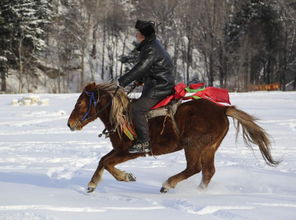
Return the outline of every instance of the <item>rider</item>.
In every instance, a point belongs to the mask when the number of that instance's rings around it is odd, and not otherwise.
[[[147,112],[156,104],[161,100],[172,93],[175,85],[175,78],[173,72],[173,63],[171,58],[167,52],[156,38],[155,31],[154,22],[148,21],[137,20],[135,27],[136,29],[136,38],[139,43],[138,49],[140,52],[139,59],[136,65],[131,70],[121,77],[119,78],[118,82],[120,86],[124,87],[134,81],[139,85],[144,84],[143,90],[140,98],[131,104],[131,108],[132,118],[138,137],[133,146],[129,150],[130,153],[134,153],[151,152],[148,122],[146,116]]]

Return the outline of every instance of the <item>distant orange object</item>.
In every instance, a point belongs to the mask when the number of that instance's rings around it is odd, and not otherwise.
[[[266,91],[279,90],[280,88],[280,84],[278,83],[274,83],[272,84],[258,85],[254,85],[250,86],[250,89],[253,90],[262,91]]]

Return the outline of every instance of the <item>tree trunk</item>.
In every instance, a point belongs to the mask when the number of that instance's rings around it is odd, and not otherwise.
[[[106,32],[105,23],[103,26],[103,38],[102,53],[102,64],[101,68],[102,66],[101,71],[101,79],[104,80],[104,75],[105,75],[104,71],[105,67],[104,64],[105,66],[105,52],[106,36]]]
[[[58,91],[56,92],[61,93],[62,89],[61,88],[61,75],[60,66],[58,69],[58,79],[57,77],[58,85]]]
[[[116,58],[117,58],[118,54],[118,38],[116,34],[115,36],[115,47],[114,45],[115,49],[115,59],[113,56],[113,58],[115,61],[115,69],[114,67],[115,71],[115,79],[119,78],[118,77],[118,62]]]
[[[288,45],[288,38],[287,27],[284,28],[286,28],[285,32],[284,43],[284,49],[282,49],[283,56],[280,69],[280,79],[281,89],[284,91],[286,91],[286,78],[287,62]]]
[[[57,77],[58,91],[56,92],[61,93],[61,65],[59,61],[58,64],[58,77]]]
[[[213,55],[211,50],[209,57],[209,70],[208,74],[209,78],[208,81],[209,79],[209,86],[213,86],[213,80],[214,82],[213,76],[214,66],[213,59]]]
[[[84,53],[85,55],[85,50],[84,45],[81,52],[82,53],[81,56],[81,66],[80,81],[81,79],[80,83],[80,85],[81,91],[84,87],[84,83],[85,85],[84,78],[84,70],[85,72],[84,67],[84,61],[85,57]]]
[[[208,78],[208,86],[209,84],[210,79],[209,66],[208,56],[207,52],[204,51],[203,53],[204,59],[205,69],[205,73]]]
[[[107,51],[108,57],[108,72],[110,76],[109,75],[108,78],[109,80],[109,76],[111,79],[114,79],[114,52],[113,35],[111,34],[109,34],[108,39],[107,45],[108,53]]]
[[[186,83],[189,83],[190,81],[190,74],[191,58],[191,36],[188,36],[187,54],[186,59],[187,57],[186,62],[187,60],[186,73]]]
[[[221,42],[219,42],[219,73],[220,87],[224,87],[225,73],[225,65],[224,50]]]
[[[19,57],[19,87],[18,92],[21,93],[22,93],[23,83],[23,69],[22,54],[22,43],[23,39],[20,39],[19,44],[18,51],[19,55],[18,53]]]
[[[250,72],[250,56],[248,52],[247,52],[246,56],[245,71],[244,88],[245,93],[246,92],[249,91],[249,80],[250,76],[249,78]]]
[[[127,36],[128,36],[125,32],[125,39],[124,37],[122,52],[121,57],[123,57],[125,53],[126,45],[126,44]],[[122,76],[123,70],[123,64],[121,61],[120,70],[120,78]]]
[[[2,68],[1,69],[1,91],[6,91],[7,87],[6,89],[6,68],[4,67]]]
[[[266,75],[266,80],[265,84],[270,84],[271,82],[271,58],[269,54],[267,62]]]
[[[173,61],[174,69],[174,73],[176,77],[177,75],[177,64],[179,53],[179,48],[178,50],[179,43],[179,39],[177,36],[175,39],[174,54]]]
[[[89,66],[91,73],[91,81],[95,81],[95,74],[97,69],[96,67],[97,51],[97,34],[98,24],[97,24],[92,27],[92,49],[90,55],[89,62]]]
[[[213,86],[214,78],[214,46],[215,48],[214,41],[214,36],[216,25],[216,7],[217,1],[214,0],[210,2],[213,6],[212,11],[211,21],[210,34],[210,47],[209,64],[209,86]]]

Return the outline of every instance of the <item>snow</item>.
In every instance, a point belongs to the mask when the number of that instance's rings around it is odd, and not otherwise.
[[[28,95],[23,97],[19,99],[14,99],[11,101],[11,105],[15,106],[24,105],[28,105],[26,106],[33,105],[47,105],[49,104],[49,100],[47,99],[39,99],[41,98],[37,95],[34,95],[30,94]]]
[[[0,54],[0,62],[7,62],[8,60],[5,56],[1,56]]]
[[[295,159],[296,147],[296,92],[254,92],[252,93],[231,93],[231,100],[237,107],[261,119],[259,123],[271,135],[273,143],[273,156],[277,159],[281,159],[282,163],[276,168],[268,167],[263,161],[256,147],[254,152],[243,146],[241,138],[235,144],[235,132],[232,123],[228,134],[216,154],[216,173],[207,190],[197,189],[202,175],[196,175],[182,182],[166,194],[160,194],[159,189],[166,179],[184,169],[186,163],[183,151],[162,156],[141,158],[124,163],[117,167],[137,175],[137,182],[130,183],[118,182],[106,171],[101,182],[94,193],[86,194],[86,187],[97,165],[99,159],[111,150],[109,139],[96,137],[104,127],[100,121],[95,121],[80,132],[71,132],[65,124],[79,94],[39,94],[40,99],[49,99],[49,106],[12,106],[10,101],[21,99],[29,94],[9,95],[0,95],[0,219],[26,220],[37,219],[105,219],[174,219],[239,220],[296,220],[296,163]]]

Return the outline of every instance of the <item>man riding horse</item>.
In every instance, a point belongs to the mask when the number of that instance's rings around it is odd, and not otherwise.
[[[133,122],[137,133],[137,139],[134,144],[129,150],[130,153],[138,153],[145,152],[147,153],[151,151],[148,121],[146,117],[147,112],[156,104],[165,97],[172,94],[175,83],[175,78],[173,72],[173,63],[171,58],[160,42],[156,38],[154,24],[154,22],[137,20],[135,27],[137,31],[136,34],[136,38],[139,43],[138,49],[140,52],[139,59],[136,65],[127,73],[118,79],[119,86],[125,87],[135,80],[138,85],[144,84],[143,90],[140,98],[131,104],[131,110]]]

